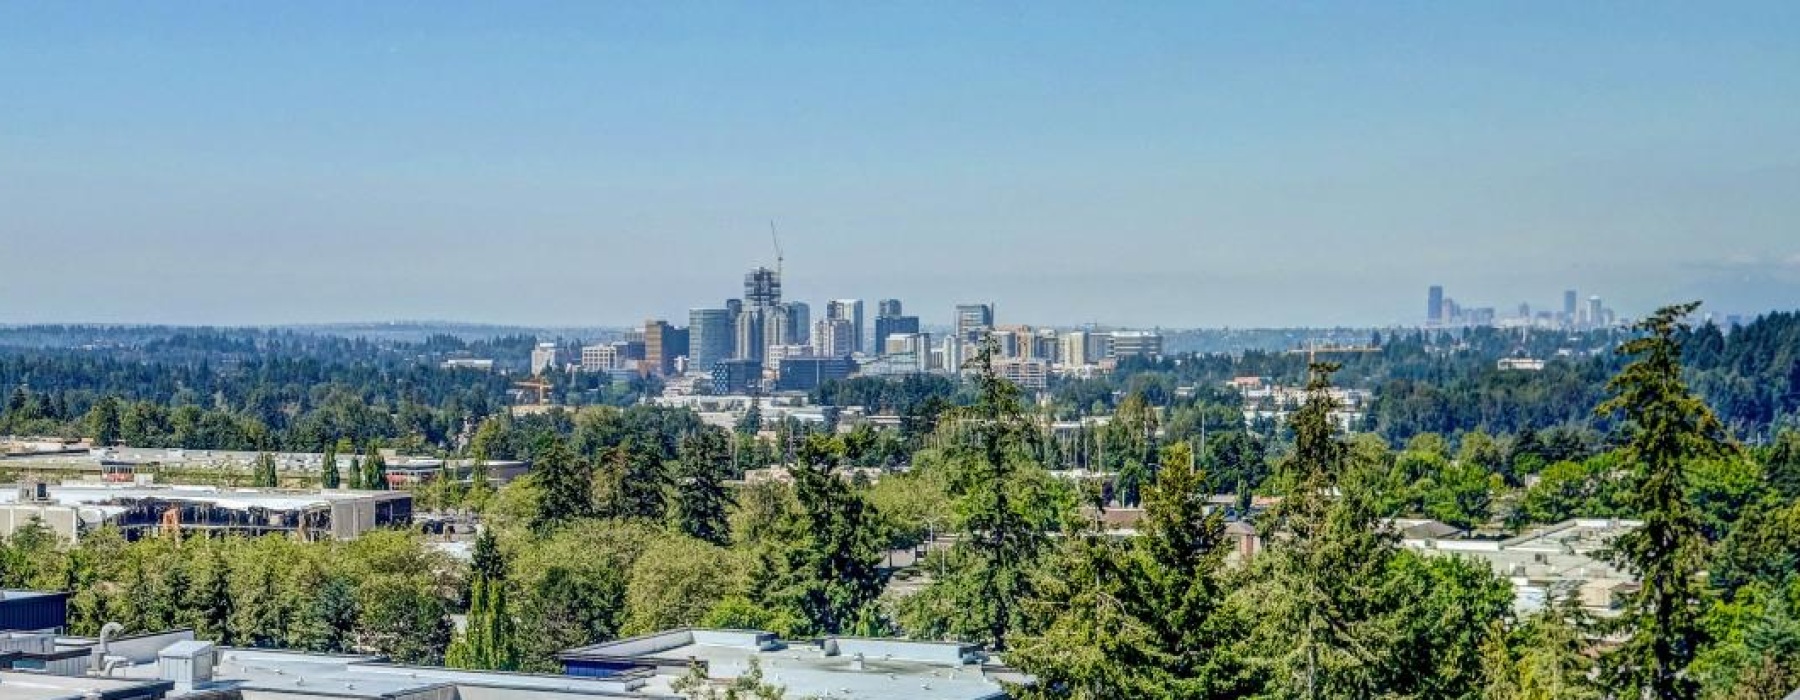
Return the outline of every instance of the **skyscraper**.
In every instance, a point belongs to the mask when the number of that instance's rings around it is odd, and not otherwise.
[[[747,307],[761,306],[772,307],[781,303],[782,293],[780,276],[776,271],[763,267],[757,267],[745,275],[743,304]]]
[[[956,338],[961,341],[969,341],[978,340],[979,333],[992,328],[994,323],[994,313],[992,304],[965,304],[956,306]]]
[[[733,330],[733,319],[729,309],[690,309],[689,322],[689,348],[690,366],[698,371],[710,372],[714,365],[733,356],[734,335]]]
[[[769,307],[753,306],[744,306],[734,321],[734,358],[739,360],[762,361],[767,346],[766,335]]]
[[[1444,325],[1445,320],[1444,311],[1444,299],[1443,286],[1433,285],[1428,288],[1428,309],[1426,317],[1427,325],[1436,326]]]
[[[849,320],[842,318],[824,318],[814,325],[813,344],[816,349],[816,354],[822,357],[841,357],[851,355],[854,351],[854,331]]]
[[[895,299],[883,299],[878,302],[877,313],[877,318],[886,317],[897,317],[903,315],[901,300]]]
[[[828,302],[826,309],[826,320],[845,320],[851,324],[851,339],[853,352],[869,352],[863,341],[865,319],[864,314],[864,302],[859,299],[836,299]]]
[[[1578,297],[1577,290],[1571,289],[1565,291],[1563,297],[1563,312],[1564,322],[1570,324],[1574,323],[1577,313]]]
[[[896,334],[919,334],[919,323],[917,317],[903,316],[901,300],[896,299],[884,299],[878,303],[872,342],[865,347],[865,352],[876,354],[888,354],[887,337]]]
[[[674,355],[666,345],[671,327],[667,322],[659,319],[648,319],[644,326],[645,358],[644,369],[647,374],[667,375],[672,373]]]
[[[1588,322],[1590,326],[1597,328],[1606,325],[1606,316],[1601,297],[1597,296],[1590,296],[1588,300]]]

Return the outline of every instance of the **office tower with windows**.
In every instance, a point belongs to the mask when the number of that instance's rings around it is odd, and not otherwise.
[[[709,372],[718,362],[732,358],[734,344],[733,319],[729,309],[702,308],[689,310],[689,366],[700,372]]]
[[[826,308],[826,320],[844,320],[851,324],[851,335],[852,351],[857,353],[870,352],[870,349],[865,347],[863,340],[865,318],[863,301],[859,299],[838,299],[829,301]]]
[[[1440,326],[1447,320],[1444,316],[1444,295],[1442,286],[1434,285],[1428,288],[1428,298],[1427,325]]]
[[[980,334],[992,328],[994,324],[994,315],[993,304],[963,304],[956,307],[955,331],[957,339],[964,341],[978,341]]]

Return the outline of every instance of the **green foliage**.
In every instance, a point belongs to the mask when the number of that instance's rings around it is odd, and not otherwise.
[[[839,453],[837,441],[816,434],[810,436],[801,452],[804,463],[792,468],[800,516],[791,522],[790,531],[796,544],[784,551],[782,571],[770,596],[774,602],[794,611],[814,631],[835,635],[849,628],[863,608],[880,594],[884,580],[877,568],[882,554],[878,513],[830,466]]]
[[[728,596],[741,592],[744,584],[739,573],[743,568],[738,556],[717,545],[684,536],[666,536],[655,539],[637,559],[630,571],[627,587],[626,614],[620,635],[627,636],[697,625]]]
[[[1698,511],[1687,499],[1690,467],[1697,460],[1720,458],[1730,453],[1723,425],[1700,399],[1690,393],[1681,375],[1681,346],[1675,335],[1687,328],[1681,322],[1698,304],[1664,307],[1637,325],[1646,335],[1626,343],[1619,352],[1634,358],[1609,385],[1616,395],[1597,410],[1623,413],[1629,433],[1621,457],[1632,469],[1628,476],[1629,501],[1645,524],[1616,538],[1613,544],[1615,559],[1639,578],[1642,587],[1628,599],[1622,620],[1633,633],[1609,659],[1610,680],[1623,690],[1661,700],[1697,698],[1699,686],[1686,672],[1705,638],[1699,622],[1706,541]]]
[[[728,436],[721,430],[707,429],[688,436],[681,442],[672,510],[672,516],[678,530],[691,537],[722,546],[730,544],[731,534],[728,511],[733,502],[732,495],[723,482],[729,477],[730,463]]]
[[[337,462],[337,453],[335,444],[329,442],[324,449],[321,464],[321,488],[333,490],[340,488],[341,483],[341,476]]]
[[[1017,388],[993,372],[991,340],[972,362],[978,396],[975,405],[946,421],[955,438],[948,447],[947,466],[960,524],[960,538],[940,568],[941,575],[928,589],[903,601],[902,626],[921,636],[979,641],[1001,650],[1007,647],[1007,636],[1029,622],[1023,603],[1035,596],[1031,571],[1050,547],[1051,538],[1073,509],[1072,496],[1064,486],[1052,483],[1034,457],[1032,424],[1024,415]]]
[[[534,452],[532,478],[540,493],[535,514],[532,519],[532,526],[541,531],[550,529],[588,515],[592,512],[593,471],[578,459],[565,440],[554,435],[543,438]]]
[[[764,674],[759,660],[753,656],[749,661],[747,670],[741,675],[723,684],[715,684],[708,676],[704,668],[698,664],[692,665],[688,673],[671,684],[671,689],[687,700],[781,700],[785,695],[784,688],[764,681]]]

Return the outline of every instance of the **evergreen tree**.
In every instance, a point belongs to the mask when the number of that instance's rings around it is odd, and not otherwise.
[[[87,426],[94,445],[98,447],[110,446],[119,442],[121,430],[121,418],[120,403],[117,397],[109,395],[94,403],[86,418]]]
[[[1089,698],[1184,697],[1225,697],[1240,693],[1238,665],[1222,642],[1229,629],[1215,614],[1223,596],[1223,519],[1218,513],[1208,514],[1204,476],[1192,466],[1192,451],[1185,442],[1165,447],[1156,483],[1146,490],[1146,511],[1141,536],[1125,542],[1103,537],[1070,537],[1062,551],[1040,575],[1040,595],[1030,607],[1048,617],[1040,631],[1017,634],[1008,660],[1039,679],[1026,696]]]
[[[519,649],[515,636],[516,626],[507,607],[507,563],[498,548],[493,532],[485,529],[477,536],[471,564],[471,605],[465,630],[446,650],[446,665],[461,668],[510,671],[519,669]]]
[[[334,444],[327,443],[321,463],[321,488],[329,490],[334,490],[340,488],[341,476],[337,464],[337,453]]]
[[[1337,435],[1330,378],[1337,364],[1312,364],[1306,403],[1292,415],[1295,449],[1282,466],[1280,477],[1288,488],[1262,533],[1269,551],[1256,559],[1255,583],[1240,591],[1258,622],[1249,639],[1248,661],[1264,675],[1265,694],[1285,698],[1374,697],[1381,695],[1381,672],[1387,660],[1383,655],[1393,645],[1392,632],[1383,625],[1385,571],[1398,549],[1391,535],[1381,531],[1369,494],[1347,478],[1350,468],[1348,447]]]
[[[1018,388],[993,370],[994,341],[988,340],[969,363],[977,390],[975,403],[954,417],[946,418],[940,429],[950,431],[952,443],[947,447],[951,494],[955,497],[962,531],[943,566],[943,576],[922,592],[905,600],[908,629],[919,635],[983,642],[997,649],[1006,649],[1011,632],[1030,622],[1022,603],[1035,597],[1031,572],[1046,552],[1072,503],[1072,494],[1055,490],[1029,444],[1033,425],[1024,414]]]
[[[271,488],[278,486],[278,474],[274,454],[267,452],[262,452],[257,455],[254,465],[252,486],[256,487]]]
[[[362,488],[372,490],[389,490],[390,486],[388,482],[385,459],[380,452],[381,446],[380,441],[371,441],[367,450],[367,456],[362,465]]]
[[[1699,306],[1696,302],[1661,308],[1635,327],[1645,334],[1624,344],[1618,352],[1634,359],[1608,384],[1615,396],[1597,409],[1602,415],[1623,414],[1628,437],[1621,453],[1630,467],[1628,498],[1644,524],[1616,538],[1611,553],[1616,562],[1637,576],[1642,586],[1628,599],[1620,621],[1631,636],[1609,658],[1609,677],[1621,691],[1655,700],[1683,700],[1698,697],[1699,684],[1685,672],[1705,639],[1700,623],[1703,594],[1701,578],[1707,545],[1695,507],[1686,499],[1689,466],[1697,460],[1722,456],[1732,451],[1723,426],[1706,405],[1689,391],[1682,377],[1682,347],[1676,336],[1688,330],[1684,318]]]
[[[802,509],[797,525],[799,543],[787,551],[787,576],[775,598],[797,610],[815,632],[838,635],[849,628],[880,593],[884,582],[878,568],[881,555],[876,511],[832,468],[840,449],[835,439],[812,433],[798,451],[799,463],[792,468],[796,494]]]
[[[533,519],[533,527],[541,532],[592,514],[592,469],[577,458],[570,446],[561,437],[551,434],[542,437],[533,452],[533,479],[541,490],[537,511]]]
[[[641,443],[636,438],[628,438],[612,449],[606,461],[603,476],[606,485],[604,501],[600,504],[599,515],[612,518],[660,521],[666,516],[668,505],[668,492],[671,485],[670,475],[655,447]]]
[[[360,455],[356,455],[351,458],[349,469],[350,482],[348,488],[352,490],[361,490],[365,488],[363,481],[365,474],[362,468],[362,460]]]
[[[728,436],[721,430],[706,429],[687,436],[680,445],[673,515],[677,529],[687,535],[722,546],[729,546],[731,538],[728,510],[733,504],[732,495],[725,485],[730,467]]]

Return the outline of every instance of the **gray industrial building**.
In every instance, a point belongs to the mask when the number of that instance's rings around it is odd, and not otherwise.
[[[7,536],[30,523],[37,522],[72,541],[89,531],[107,525],[117,527],[128,540],[172,531],[247,534],[290,533],[303,539],[352,539],[374,528],[411,526],[413,497],[407,492],[300,489],[266,489],[69,482],[61,485],[27,483],[0,490],[0,536]]]

